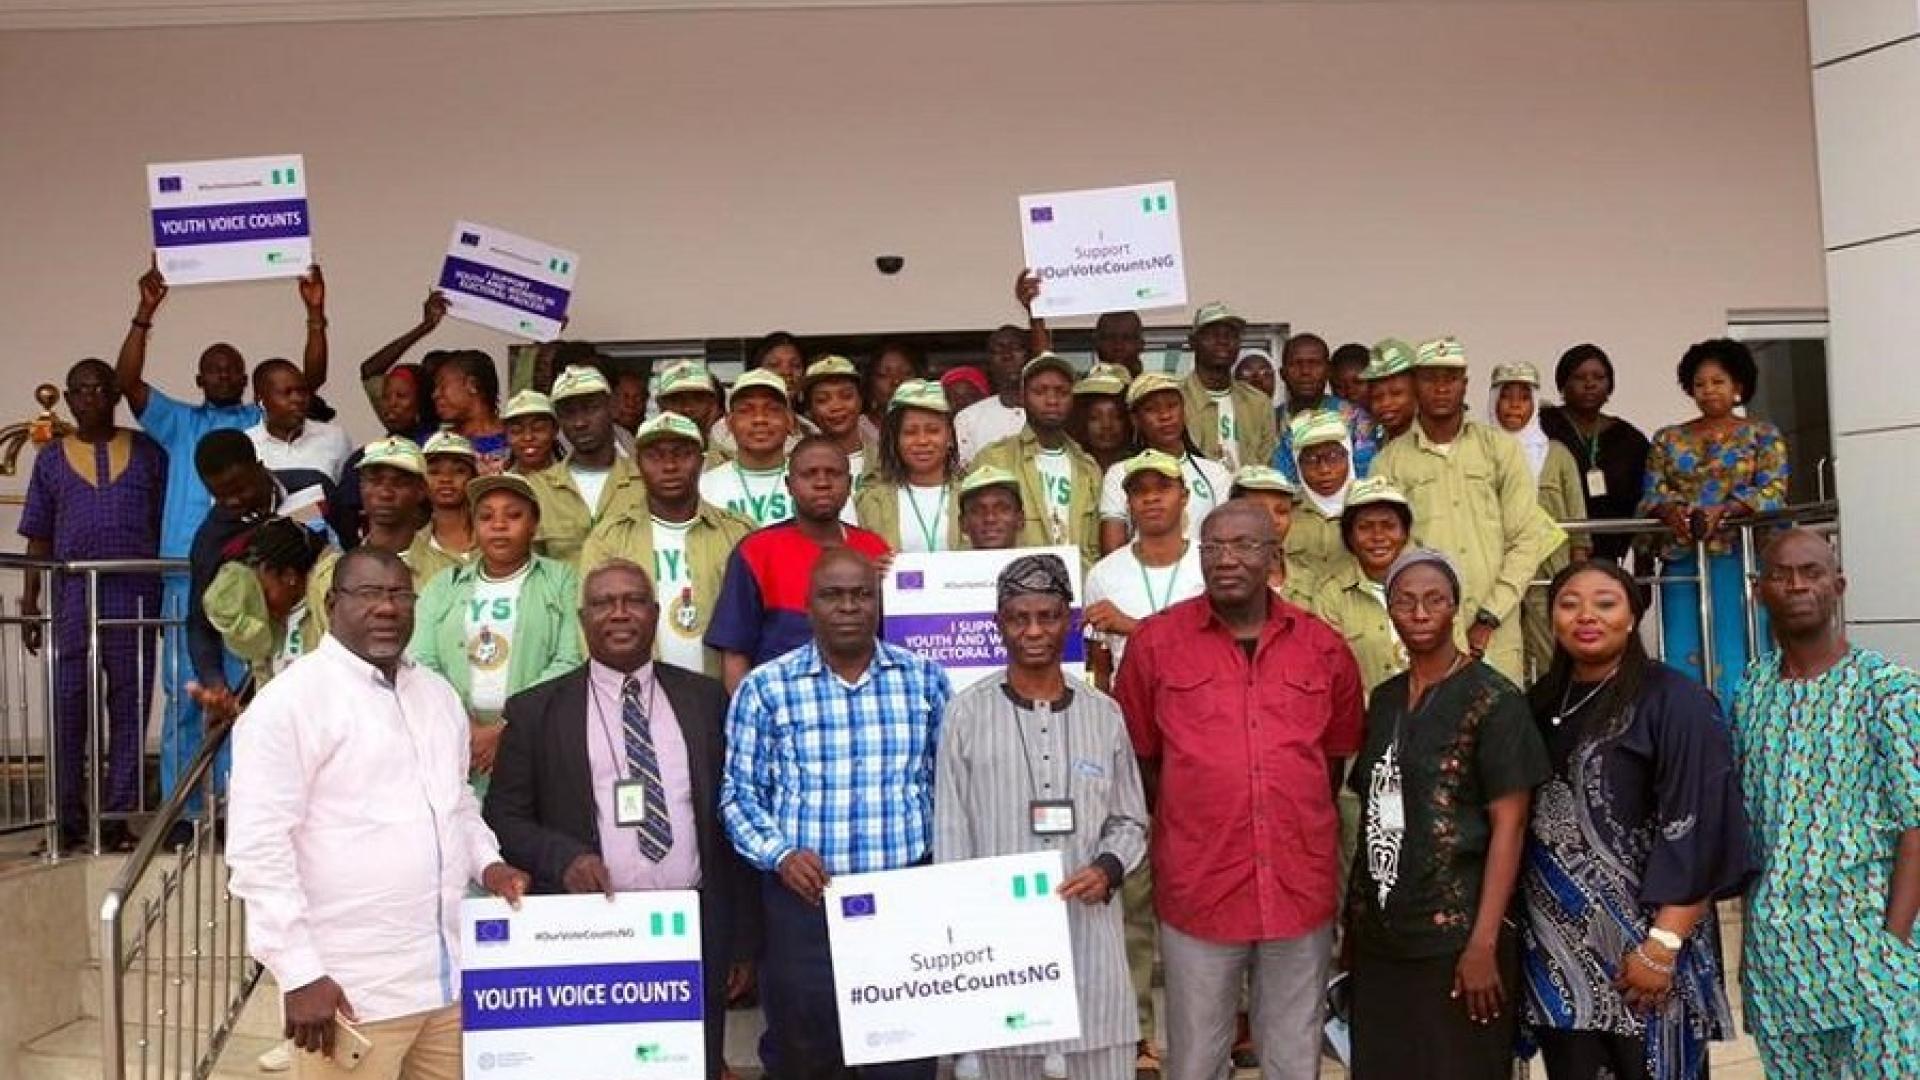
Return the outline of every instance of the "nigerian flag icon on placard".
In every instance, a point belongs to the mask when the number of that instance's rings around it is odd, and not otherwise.
[[[1012,880],[1013,897],[1018,900],[1033,898],[1037,899],[1049,895],[1049,886],[1048,875],[1043,872],[1015,875]]]

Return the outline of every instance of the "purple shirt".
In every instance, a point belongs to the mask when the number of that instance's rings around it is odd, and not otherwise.
[[[601,855],[617,892],[689,889],[699,886],[701,876],[687,748],[672,704],[657,683],[651,661],[631,674],[639,682],[663,785],[673,843],[666,857],[657,864],[640,852],[635,828],[617,826],[613,794],[615,782],[628,779],[621,702],[625,675],[592,660],[589,666],[589,702],[587,724],[590,776],[601,843]]]
[[[37,452],[18,528],[19,534],[27,539],[51,542],[54,560],[151,559],[157,557],[167,476],[167,455],[151,437],[123,428],[105,443],[88,444],[71,435],[52,441]],[[107,577],[102,585],[118,582],[157,593],[158,577]],[[84,585],[82,577],[68,578],[61,589],[64,600],[72,600]]]

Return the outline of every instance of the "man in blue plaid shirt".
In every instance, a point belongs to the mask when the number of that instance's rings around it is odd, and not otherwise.
[[[811,576],[807,603],[815,640],[750,672],[735,693],[728,721],[728,753],[721,793],[721,816],[737,850],[761,871],[766,945],[760,987],[770,1029],[777,1034],[781,1080],[826,1080],[844,1071],[823,897],[830,875],[895,869],[925,863],[931,855],[935,759],[940,721],[952,689],[941,667],[878,639],[880,578],[872,561],[848,547],[823,553]],[[865,1080],[933,1080],[936,1062],[929,1059],[863,1067]]]

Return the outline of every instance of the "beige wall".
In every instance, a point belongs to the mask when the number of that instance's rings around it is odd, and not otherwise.
[[[1574,340],[1601,340],[1630,371],[1620,405],[1649,424],[1683,412],[1670,369],[1684,343],[1722,329],[1727,309],[1825,304],[1803,6],[1795,1],[1662,3],[1202,3],[620,15],[0,35],[0,323],[9,329],[0,414],[21,411],[27,388],[84,354],[113,356],[147,251],[141,168],[146,161],[290,151],[307,154],[319,250],[330,276],[336,371],[412,322],[454,216],[469,216],[580,249],[582,281],[573,330],[586,337],[989,326],[1014,314],[1008,292],[1021,256],[1012,207],[1019,192],[1173,177],[1181,184],[1193,292],[1339,339],[1458,333],[1483,371],[1499,359],[1550,360]],[[176,289],[154,338],[155,381],[184,391],[199,347],[225,337],[255,358],[297,350],[301,317],[290,283]],[[490,333],[449,323],[435,341],[502,346]],[[369,414],[342,378],[333,395],[365,434]],[[906,273],[882,279],[870,259],[883,251],[907,256]]]
[[[1920,579],[1911,570],[1916,512],[1912,466],[1920,449],[1920,382],[1911,377],[1910,359],[1920,332],[1920,314],[1913,302],[1920,275],[1920,115],[1888,103],[1911,101],[1920,85],[1920,8],[1890,0],[1811,0],[1813,83],[1817,111],[1827,268],[1832,282],[1831,380],[1835,446],[1847,570],[1853,583],[1846,611],[1851,638],[1912,663],[1920,662]]]

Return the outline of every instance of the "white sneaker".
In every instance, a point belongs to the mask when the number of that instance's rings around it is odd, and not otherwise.
[[[267,1073],[277,1073],[289,1071],[293,1065],[291,1055],[292,1045],[291,1041],[283,1041],[260,1055],[256,1062],[257,1070]]]

